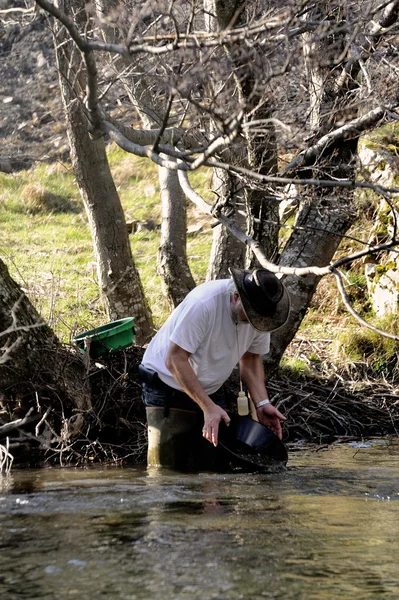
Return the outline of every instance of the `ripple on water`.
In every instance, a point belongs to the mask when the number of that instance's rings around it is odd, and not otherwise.
[[[229,600],[269,598],[287,600],[368,600],[396,600],[399,583],[396,561],[399,549],[399,464],[396,449],[373,443],[369,449],[338,445],[324,452],[298,452],[291,455],[287,471],[276,474],[201,474],[157,473],[128,469],[52,470],[36,472],[12,472],[13,481],[0,495],[0,548],[2,559],[0,578],[0,600],[71,600],[133,600],[218,599]]]

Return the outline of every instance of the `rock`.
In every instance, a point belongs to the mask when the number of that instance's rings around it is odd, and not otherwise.
[[[381,317],[387,314],[398,314],[399,306],[399,260],[396,252],[381,252],[381,256],[373,255],[378,264],[366,263],[365,268],[365,274],[369,296],[374,310],[377,316]],[[370,140],[363,140],[359,145],[359,159],[362,171],[369,181],[377,185],[392,187],[396,185],[395,180],[399,173],[399,159],[396,152],[396,145]],[[377,245],[389,240],[395,226],[395,221],[399,216],[399,211],[395,211],[397,215],[392,215],[392,208],[383,197],[379,203],[376,219],[369,241],[369,245]]]
[[[47,60],[44,55],[42,51],[40,51],[37,57],[37,68],[40,69],[47,66],[48,65]]]
[[[399,305],[399,272],[398,268],[389,268],[384,272],[379,271],[380,266],[369,263],[365,265],[365,272],[368,290],[374,310],[377,316],[381,317],[387,314],[397,314]]]
[[[0,172],[9,173],[15,172],[27,169],[31,167],[33,162],[31,159],[22,157],[18,158],[14,158],[10,157],[0,156]]]
[[[358,152],[359,160],[363,171],[364,169],[372,183],[384,186],[391,186],[394,178],[399,169],[399,158],[381,145],[379,148],[377,144],[367,143],[360,143]]]

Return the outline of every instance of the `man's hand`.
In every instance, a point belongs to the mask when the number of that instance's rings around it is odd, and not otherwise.
[[[204,410],[204,424],[202,432],[203,437],[206,439],[216,447],[218,443],[218,435],[219,425],[222,420],[224,421],[226,425],[229,425],[230,419],[226,411],[219,406],[213,403],[213,406],[209,407]]]
[[[268,427],[282,440],[282,430],[280,421],[284,421],[287,419],[271,404],[267,404],[257,410],[257,415],[260,422]]]

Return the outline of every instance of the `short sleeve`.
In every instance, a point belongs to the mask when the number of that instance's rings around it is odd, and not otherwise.
[[[254,338],[248,350],[250,352],[261,355],[268,354],[270,350],[270,333],[262,333],[258,332]]]
[[[197,299],[189,302],[185,301],[185,307],[183,305],[179,314],[179,318],[170,336],[170,340],[188,352],[192,354],[197,351],[199,347],[206,338],[209,332],[208,331],[210,325],[208,309],[202,302]]]

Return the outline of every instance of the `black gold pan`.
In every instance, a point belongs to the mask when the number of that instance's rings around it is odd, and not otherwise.
[[[286,448],[281,440],[266,426],[254,420],[249,416],[244,416],[232,415],[230,424],[227,428],[224,424],[221,424],[219,435],[219,442],[221,447],[234,459],[240,463],[251,465],[253,468],[261,470],[278,465],[285,466],[288,460],[288,454]]]

